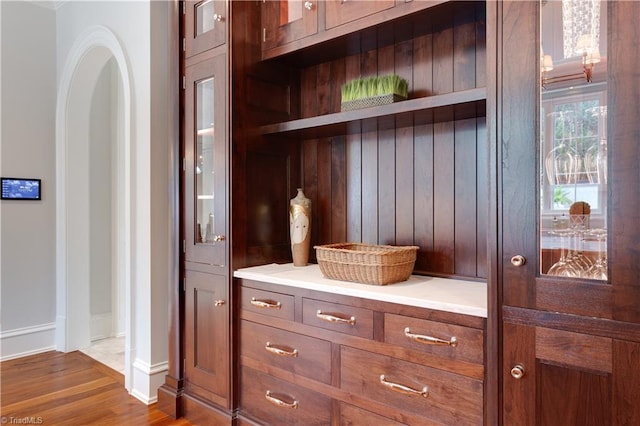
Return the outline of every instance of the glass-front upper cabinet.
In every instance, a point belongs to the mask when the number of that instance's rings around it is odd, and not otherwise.
[[[225,43],[226,31],[226,1],[220,0],[210,0],[198,1],[188,0],[184,2],[185,26],[185,56],[189,57]]]
[[[316,33],[318,29],[318,0],[263,0],[262,5],[262,46],[264,50],[280,46]]]
[[[185,247],[186,261],[216,266],[225,265],[226,245],[226,160],[225,93],[224,54],[186,68],[185,109]]]
[[[540,73],[541,95],[539,163],[540,173],[540,222],[541,275],[607,280],[607,245],[608,189],[607,144],[607,4],[598,0],[542,0],[541,24]]]

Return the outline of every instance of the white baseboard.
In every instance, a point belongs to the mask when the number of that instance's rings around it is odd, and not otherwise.
[[[0,344],[1,350],[0,357],[0,361],[4,361],[45,352],[55,350],[56,348],[55,341],[56,327],[55,323],[51,323],[11,330],[0,333]]]
[[[108,313],[92,315],[91,317],[90,334],[90,338],[92,342],[98,340],[113,337],[112,315],[110,312]]]
[[[137,358],[133,363],[132,367],[133,377],[130,394],[147,405],[157,402],[158,396],[158,388],[164,383],[166,375],[168,371],[168,362],[163,362],[151,365]]]

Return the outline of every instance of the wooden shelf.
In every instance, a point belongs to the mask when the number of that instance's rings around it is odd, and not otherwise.
[[[360,131],[361,120],[378,119],[378,130],[396,127],[396,119],[400,119],[408,125],[415,125],[481,116],[485,116],[486,87],[407,100],[391,104],[351,111],[335,113],[261,126],[258,131],[264,135],[278,135],[290,137],[313,138],[338,136]]]
[[[403,3],[398,6],[346,23],[262,52],[262,60],[278,59],[297,67],[316,64],[378,48],[412,38],[431,31],[433,24],[439,22],[446,22],[450,20],[457,9],[469,6],[468,2],[454,2],[447,0],[422,0]]]

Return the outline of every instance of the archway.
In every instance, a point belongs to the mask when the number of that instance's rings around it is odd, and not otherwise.
[[[57,311],[56,338],[57,349],[66,352],[89,346],[91,325],[90,308],[91,255],[96,252],[90,241],[91,229],[95,227],[95,212],[91,206],[91,186],[92,168],[90,139],[95,125],[95,93],[97,84],[105,69],[111,67],[115,78],[114,110],[118,112],[109,122],[113,145],[113,205],[112,232],[109,240],[113,260],[111,270],[118,288],[113,297],[122,302],[118,304],[122,309],[123,326],[125,335],[125,388],[131,389],[131,351],[133,339],[131,291],[131,207],[130,203],[131,183],[130,135],[131,131],[131,88],[128,69],[123,50],[116,38],[108,29],[98,26],[87,30],[73,46],[63,71],[59,89],[56,114],[56,172],[57,290]]]

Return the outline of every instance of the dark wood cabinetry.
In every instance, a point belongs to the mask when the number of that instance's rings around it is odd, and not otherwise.
[[[184,236],[184,257],[187,267],[218,273],[225,270],[227,253],[226,232],[227,203],[225,202],[227,190],[226,168],[227,156],[226,117],[227,117],[225,95],[227,85],[225,60],[226,56],[222,54],[187,67],[185,71],[184,146],[184,175],[189,178],[184,179],[184,212],[183,216]]]
[[[316,266],[307,268],[308,281],[299,281],[292,286],[241,278],[239,282],[243,303],[239,315],[239,366],[240,372],[238,416],[241,424],[364,424],[362,419],[369,419],[377,424],[484,424],[484,318],[358,297],[341,295],[330,285],[320,283],[321,275]],[[277,275],[283,280],[300,273],[283,264]],[[239,276],[260,274],[259,267],[235,271]],[[465,285],[485,287],[478,283],[458,283],[455,291],[467,292]],[[328,291],[309,290],[304,287],[321,285]],[[430,284],[413,282],[416,288]],[[462,297],[457,309],[464,311]],[[395,299],[392,288],[387,299]],[[366,287],[352,291],[367,291]],[[413,303],[422,303],[418,297]]]
[[[226,43],[227,31],[227,1],[221,0],[187,0],[183,2],[184,28],[184,40],[183,49],[185,57],[190,57],[204,52],[214,47],[222,45]]]
[[[363,2],[359,1],[353,1],[329,0],[325,2],[326,8],[326,28],[329,29],[352,21],[395,6],[395,0],[380,0]]]
[[[232,407],[231,315],[233,307],[231,302],[228,225],[229,192],[228,83],[227,45],[228,2],[215,0],[181,2],[183,45],[181,60],[182,67],[181,168],[181,278],[173,293],[169,375],[159,390],[159,406],[165,411],[177,417],[183,416],[195,424],[231,424],[233,420]]]
[[[317,2],[215,2],[216,31],[224,27],[226,34],[201,37],[193,27],[198,8],[208,3],[189,3],[185,14],[184,171],[183,193],[184,281],[174,296],[170,372],[159,398],[168,411],[208,424],[412,424],[597,425],[640,424],[640,318],[639,205],[637,166],[640,135],[636,60],[640,35],[633,19],[640,11],[640,2],[605,1],[609,29],[607,33],[608,177],[608,281],[541,275],[542,258],[540,209],[541,138],[540,1],[435,1]],[[288,203],[300,186],[313,203],[312,245],[346,241],[419,246],[415,274],[488,282],[488,319],[246,279],[231,281],[229,273],[249,266],[290,262]],[[409,82],[409,100],[353,111],[341,111],[340,86],[351,79],[395,73]],[[210,212],[199,204],[198,174],[200,155],[198,139],[210,130],[196,124],[196,85],[213,77],[214,132],[215,201]],[[464,340],[465,344],[428,346],[406,337],[423,329]]]
[[[502,418],[504,425],[622,425],[640,423],[640,302],[640,291],[637,255],[640,229],[637,219],[637,207],[640,200],[637,190],[637,174],[630,173],[629,158],[638,158],[638,137],[640,130],[637,119],[631,119],[630,111],[638,111],[637,65],[633,59],[638,54],[638,29],[634,17],[640,13],[640,3],[624,1],[603,2],[609,25],[607,33],[607,103],[609,207],[606,225],[608,229],[608,281],[540,275],[539,232],[539,185],[538,152],[540,104],[539,57],[540,2],[509,1],[499,4],[502,34],[498,52],[498,72],[499,90],[497,118],[498,180],[498,271],[502,300],[499,314],[502,320]],[[510,260],[515,254],[526,258],[525,265]]]
[[[263,2],[261,15],[262,17],[262,49],[266,50],[302,39],[310,35],[318,33],[318,2],[315,0],[300,1],[278,0],[269,1]]]
[[[246,216],[249,229],[238,231],[256,237],[234,242],[234,254],[248,265],[289,260],[287,215],[275,201],[285,201],[295,195],[295,187],[302,187],[313,204],[312,244],[349,241],[420,246],[415,272],[486,279],[487,264],[486,245],[487,179],[486,166],[488,151],[486,128],[486,6],[484,2],[413,2],[395,6],[320,32],[305,39],[303,47],[272,50],[245,73],[247,87],[258,88],[272,100],[271,106],[247,104],[258,133],[236,144],[240,171],[268,170],[272,196],[268,211],[264,207],[264,173],[255,181],[250,181],[252,174],[234,177],[233,184],[246,200]],[[408,80],[410,99],[400,103],[346,112],[340,110],[340,88],[344,82],[363,76],[382,75],[394,73]],[[276,238],[259,238],[278,229]],[[324,2],[318,10],[332,7]]]

